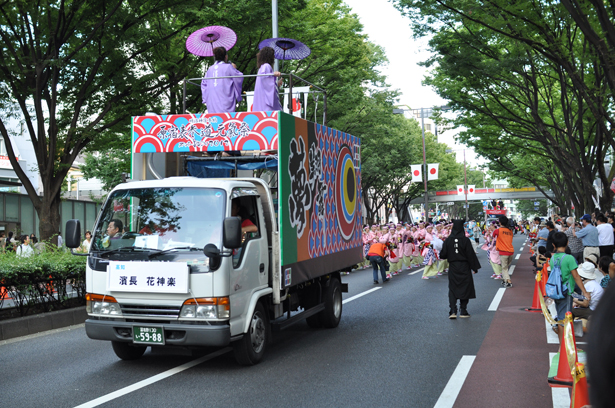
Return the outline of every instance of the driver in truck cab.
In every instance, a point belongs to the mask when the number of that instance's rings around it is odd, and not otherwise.
[[[258,230],[257,226],[248,218],[247,211],[241,206],[238,198],[232,199],[232,204],[231,215],[234,217],[240,217],[241,219],[242,236],[248,233],[253,232],[257,232]]]
[[[103,240],[103,247],[108,248],[111,244],[110,240],[115,239],[120,239],[122,234],[123,226],[122,220],[114,219],[109,222],[107,229],[107,236]]]

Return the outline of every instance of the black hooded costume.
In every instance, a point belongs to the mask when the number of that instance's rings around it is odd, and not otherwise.
[[[448,260],[449,264],[449,299],[452,313],[457,311],[456,303],[459,298],[461,301],[461,309],[462,313],[466,312],[467,301],[476,297],[472,274],[472,271],[478,271],[481,267],[470,240],[465,235],[463,220],[454,220],[451,233],[444,243],[439,258]]]

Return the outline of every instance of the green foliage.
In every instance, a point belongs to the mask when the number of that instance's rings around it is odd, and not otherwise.
[[[86,257],[75,256],[61,249],[54,249],[54,245],[48,245],[44,252],[27,257],[17,257],[14,252],[0,253],[0,281],[2,285],[0,292],[0,306],[9,296],[16,304],[16,308],[21,316],[32,312],[56,310],[66,308],[70,303],[66,287],[69,283],[76,292],[76,301],[84,305]]]
[[[519,200],[517,204],[517,210],[521,215],[522,219],[527,219],[533,216],[543,216],[547,215],[548,210],[547,203],[547,199],[539,199],[537,200]],[[533,205],[536,201],[540,204],[537,206]],[[534,209],[538,207],[538,211]]]
[[[123,173],[130,173],[130,150],[118,148],[111,148],[103,155],[97,155],[90,153],[86,154],[85,159],[85,165],[81,168],[85,179],[97,178],[102,182],[104,190],[108,192],[112,190],[117,185],[123,182]]]

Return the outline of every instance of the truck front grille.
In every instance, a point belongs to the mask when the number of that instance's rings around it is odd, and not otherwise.
[[[122,310],[122,314],[126,317],[156,318],[167,319],[177,319],[179,316],[181,306],[153,306],[135,305],[119,304]]]

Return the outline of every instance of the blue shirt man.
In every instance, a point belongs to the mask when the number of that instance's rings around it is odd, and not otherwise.
[[[577,232],[573,232],[573,235],[581,239],[584,247],[599,247],[599,234],[597,228],[591,224],[591,217],[589,214],[585,214],[581,219],[583,225],[583,229]]]
[[[537,242],[537,247],[546,247],[549,231],[543,224],[542,225],[541,223],[539,232],[537,234],[538,244]]]

